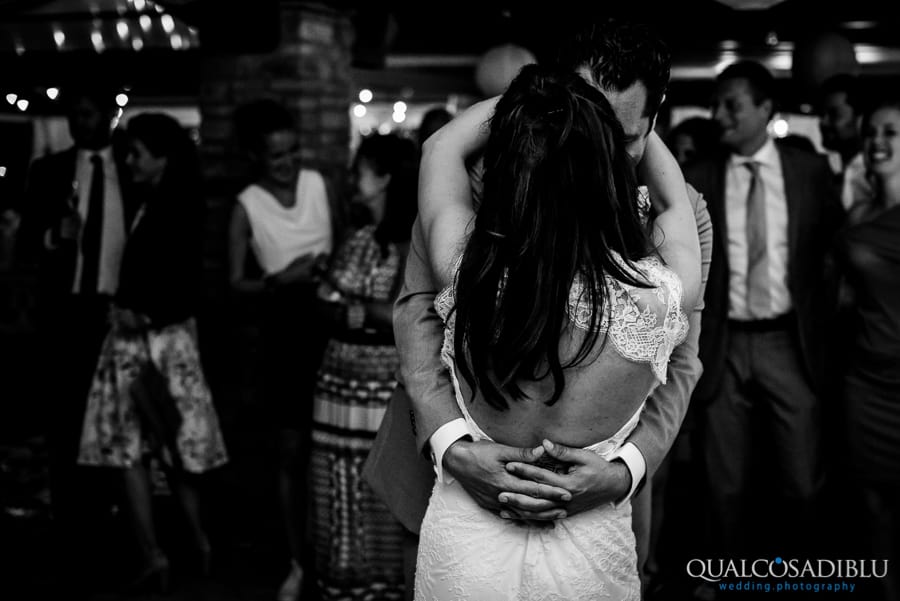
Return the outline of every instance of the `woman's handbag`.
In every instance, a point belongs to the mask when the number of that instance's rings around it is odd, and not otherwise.
[[[182,418],[176,405],[176,401],[169,391],[168,382],[149,359],[142,367],[137,377],[130,386],[130,392],[140,418],[153,448],[168,451],[166,459],[176,468],[181,468],[181,456],[178,450],[177,440]]]

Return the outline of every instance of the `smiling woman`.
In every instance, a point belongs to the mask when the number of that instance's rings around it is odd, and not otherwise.
[[[315,295],[320,276],[333,247],[335,219],[321,173],[301,167],[299,142],[295,123],[287,108],[274,100],[262,99],[239,106],[233,117],[238,141],[254,165],[254,181],[240,192],[233,206],[229,234],[229,277],[235,300],[260,303],[263,362],[257,381],[263,402],[255,410],[266,416],[265,423],[278,442],[278,493],[283,526],[291,556],[289,572],[277,598],[292,601],[300,594],[310,561],[306,531],[307,487],[305,483],[309,449],[312,389],[325,342],[326,330],[316,316]]]
[[[862,531],[857,541],[861,557],[883,557],[894,563],[900,561],[900,476],[900,369],[896,361],[900,340],[900,290],[897,275],[900,271],[900,98],[881,98],[864,118],[862,130],[863,154],[869,176],[874,183],[875,197],[853,205],[849,217],[852,225],[840,234],[837,241],[837,254],[850,294],[846,296],[853,335],[847,349],[839,349],[846,358],[843,366],[843,414],[845,418],[846,460],[854,477],[851,496],[860,510]],[[877,582],[883,599],[897,599],[900,594],[900,578],[895,571]]]
[[[193,142],[178,122],[164,114],[144,113],[130,119],[127,132],[130,148],[128,163],[132,173],[135,197],[142,201],[131,226],[122,259],[119,284],[110,313],[110,331],[105,340],[90,389],[80,444],[78,464],[119,468],[122,472],[133,532],[143,560],[133,585],[141,588],[152,585],[164,590],[168,587],[169,561],[158,541],[153,523],[153,508],[148,470],[151,457],[159,462],[183,506],[196,564],[204,575],[210,570],[211,544],[201,522],[196,475],[224,465],[228,460],[218,419],[200,359],[195,325],[201,268],[201,250],[199,239],[203,217],[199,181],[199,167]]]

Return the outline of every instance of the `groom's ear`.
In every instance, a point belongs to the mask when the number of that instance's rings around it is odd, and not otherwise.
[[[655,131],[656,124],[658,116],[658,112],[657,112],[653,114],[653,115],[650,119],[649,126],[647,132],[647,136],[654,131]]]
[[[660,109],[665,102],[666,98],[666,94],[664,91],[657,109],[654,113],[650,121],[649,129],[648,130],[648,134],[655,130],[656,124]]]

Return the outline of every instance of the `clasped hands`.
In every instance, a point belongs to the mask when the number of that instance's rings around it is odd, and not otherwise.
[[[320,273],[324,272],[328,261],[328,253],[307,253],[296,258],[286,267],[280,271],[270,275],[265,278],[266,286],[271,289],[275,289],[284,286],[297,283],[314,281]]]
[[[631,486],[631,474],[623,462],[606,460],[593,452],[544,440],[541,446],[530,448],[511,447],[488,441],[470,441],[461,439],[453,443],[447,450],[443,459],[443,468],[458,481],[480,506],[507,519],[522,520],[533,525],[550,525],[553,521],[620,500],[627,494]],[[561,470],[541,466],[549,463],[559,465]]]

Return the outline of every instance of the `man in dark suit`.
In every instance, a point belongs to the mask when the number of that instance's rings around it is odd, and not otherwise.
[[[90,483],[84,479],[91,474],[75,467],[88,391],[106,329],[109,303],[118,286],[119,266],[127,235],[129,218],[123,198],[124,170],[112,151],[112,124],[117,112],[113,90],[104,87],[63,89],[73,147],[35,160],[29,169],[17,256],[29,266],[37,270],[37,321],[44,364],[45,381],[38,383],[45,404],[50,460],[51,505],[56,532],[60,537],[60,567],[75,563],[82,554],[77,545],[84,545],[85,512],[98,510],[86,496]],[[71,574],[62,574],[63,579],[81,575],[70,565]]]
[[[717,78],[712,114],[719,127],[723,150],[717,155],[686,167],[685,178],[706,197],[714,231],[713,256],[706,290],[700,344],[704,373],[695,393],[695,401],[706,407],[704,445],[711,496],[712,533],[718,557],[733,558],[746,549],[749,515],[742,506],[748,503],[750,471],[761,463],[768,476],[765,498],[771,501],[754,513],[773,510],[763,523],[783,525],[771,550],[783,553],[803,543],[823,480],[820,391],[824,362],[824,335],[830,296],[826,284],[827,252],[841,215],[839,199],[827,161],[819,154],[781,144],[769,136],[768,127],[774,113],[775,80],[765,67],[750,60],[730,65]],[[753,424],[764,426],[764,434],[756,433]]]
[[[858,80],[850,74],[841,73],[831,76],[823,82],[819,89],[819,104],[818,108],[819,126],[823,147],[839,156],[840,166],[836,173],[836,179],[841,188],[841,198],[844,209],[848,211],[856,198],[870,198],[873,192],[866,176],[862,152],[862,138],[860,128],[860,122],[864,108],[864,99]]]
[[[557,490],[546,487],[547,472],[530,464],[530,450],[469,439],[448,374],[439,357],[445,327],[432,306],[437,287],[432,281],[419,222],[415,223],[402,290],[395,305],[394,332],[401,359],[400,381],[365,468],[365,477],[413,536],[418,533],[437,471],[439,479],[445,471],[457,478],[480,505],[498,514],[515,518],[553,520],[563,512],[568,516],[610,502],[626,502],[652,476],[674,440],[688,406],[689,396],[702,371],[697,356],[701,305],[691,314],[689,339],[672,354],[667,384],[657,389],[647,403],[639,425],[626,442],[620,457],[609,463],[594,454],[557,445],[575,468],[565,475],[553,475],[554,482],[571,494],[571,500],[563,500]],[[641,158],[669,79],[669,55],[662,42],[642,27],[611,21],[588,27],[572,38],[560,54],[560,65],[580,72],[604,92],[625,129],[629,152],[636,161]],[[639,554],[646,557],[649,516],[649,491],[643,490],[635,502],[635,520]],[[701,241],[705,276],[712,245],[708,215],[703,200],[691,189]]]

